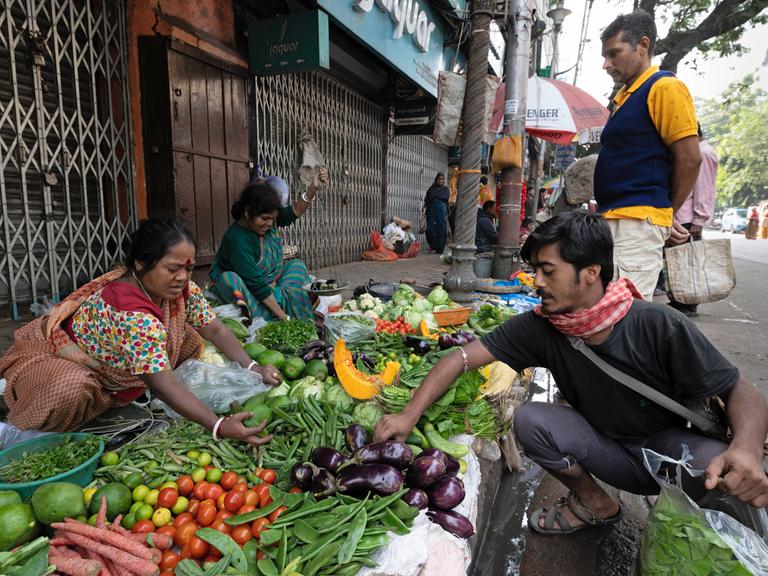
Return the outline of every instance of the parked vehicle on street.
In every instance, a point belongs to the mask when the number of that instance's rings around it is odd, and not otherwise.
[[[728,208],[723,215],[720,224],[720,231],[723,232],[729,231],[735,233],[742,233],[745,231],[747,224],[747,208]]]

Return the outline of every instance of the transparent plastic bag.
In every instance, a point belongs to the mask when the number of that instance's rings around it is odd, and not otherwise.
[[[683,469],[693,477],[701,476],[705,471],[690,468],[691,455],[687,445],[683,445],[683,456],[679,461],[643,448],[646,467],[661,486],[661,492],[648,518],[634,572],[635,576],[659,576],[679,574],[680,563],[684,562],[691,575],[704,574],[737,576],[750,574],[757,575],[768,574],[768,543],[761,536],[768,528],[768,518],[764,509],[757,509],[728,495],[717,503],[730,512],[701,508],[687,496],[683,490],[673,482],[679,482]],[[670,464],[677,468],[676,478],[667,480],[660,473],[661,468]],[[730,514],[749,524],[743,524]]]
[[[2,422],[0,422],[0,450],[4,450],[22,442],[35,438],[52,434],[55,432],[48,432],[36,430],[21,430],[10,424]]]
[[[55,307],[56,303],[48,298],[48,296],[43,296],[39,302],[37,300],[30,305],[30,312],[36,317],[44,316],[50,314],[51,310]]]
[[[335,344],[337,340],[342,339],[348,343],[352,343],[372,339],[375,333],[376,324],[374,320],[362,314],[353,312],[339,312],[326,315],[324,320],[325,336],[325,341],[330,344]]]
[[[178,367],[174,372],[178,380],[214,412],[219,413],[226,412],[233,401],[243,402],[254,395],[267,391],[269,387],[263,383],[260,375],[244,368],[233,362],[221,366],[204,362],[199,360],[187,360]],[[171,407],[161,401],[156,399],[153,404],[171,417],[179,416]]]

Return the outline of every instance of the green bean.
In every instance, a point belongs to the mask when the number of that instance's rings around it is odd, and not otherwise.
[[[268,557],[257,560],[257,566],[261,574],[265,576],[278,576],[279,572],[273,561]]]
[[[372,516],[388,507],[408,491],[408,487],[401,490],[389,496],[380,499],[369,504],[366,508],[368,515]]]
[[[278,552],[278,562],[277,562],[280,573],[284,573],[283,572],[285,568],[287,551],[288,545],[288,537],[287,530],[283,527]]]
[[[223,554],[231,555],[231,563],[237,569],[243,571],[247,570],[247,564],[245,556],[238,544],[228,535],[210,528],[200,528],[194,534],[215,548]]]
[[[307,544],[313,544],[318,540],[319,534],[309,523],[300,519],[295,522],[293,529],[293,533],[298,539]]]
[[[307,506],[303,506],[299,509],[290,513],[284,513],[277,518],[272,527],[281,526],[285,524],[289,524],[298,519],[315,513],[324,511],[335,506],[336,502],[334,500],[329,498]]]
[[[313,576],[333,558],[337,555],[339,550],[342,546],[341,542],[335,541],[329,543],[323,548],[320,549],[316,554],[313,561],[305,564],[301,574],[304,576]]]
[[[339,550],[338,559],[338,564],[344,564],[350,561],[355,552],[359,542],[363,535],[367,521],[367,515],[364,507],[362,508],[353,519],[347,538]]]

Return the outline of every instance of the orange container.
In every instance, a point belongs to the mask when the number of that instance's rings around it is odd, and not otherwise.
[[[461,308],[457,308],[435,312],[432,313],[438,325],[442,327],[447,326],[454,326],[464,324],[468,319],[473,309],[466,307]]]

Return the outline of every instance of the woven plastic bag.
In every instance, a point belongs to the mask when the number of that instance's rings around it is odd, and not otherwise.
[[[768,575],[768,543],[761,534],[765,535],[768,530],[768,515],[764,509],[757,509],[730,496],[716,503],[731,513],[701,508],[689,498],[677,484],[683,470],[694,477],[703,475],[703,471],[692,469],[689,465],[691,455],[687,445],[683,445],[683,456],[679,461],[643,448],[646,467],[660,485],[661,492],[649,516],[634,569],[634,576],[720,575],[735,576]],[[662,468],[669,470],[670,466],[677,471],[675,478],[667,480],[661,472]],[[750,527],[736,520],[732,515],[747,523]]]
[[[497,171],[509,168],[519,168],[523,166],[522,139],[521,135],[515,135],[513,136],[505,136],[495,142],[493,149],[492,162],[494,171]]]
[[[698,304],[718,301],[727,297],[735,286],[736,281],[729,239],[715,239],[694,241],[665,249],[668,291],[675,301],[684,304]]]

